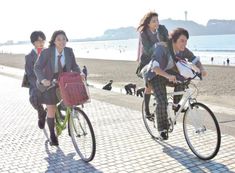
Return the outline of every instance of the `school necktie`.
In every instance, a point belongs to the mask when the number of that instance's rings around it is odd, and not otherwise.
[[[61,59],[62,55],[58,55],[57,58],[58,56],[58,73],[59,73],[63,72],[63,67],[62,66]]]

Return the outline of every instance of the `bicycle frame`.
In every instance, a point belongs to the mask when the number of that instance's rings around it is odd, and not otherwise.
[[[191,107],[189,106],[192,101],[196,101],[196,99],[191,97],[194,92],[193,92],[194,90],[190,88],[186,88],[184,91],[170,92],[167,93],[167,97],[169,101],[169,98],[173,98],[173,96],[182,95],[182,97],[178,104],[176,105],[180,105],[179,109],[178,110],[174,115],[170,117],[170,113],[169,112],[167,108],[168,119],[170,118],[172,126],[174,127],[174,124],[176,124],[176,122],[181,112],[185,107],[187,105],[187,107],[191,112]],[[155,114],[154,122],[154,126],[157,127],[157,117],[156,117],[157,115]],[[172,104],[173,105],[174,105],[173,101]],[[173,110],[172,108],[169,109]],[[169,102],[168,103],[169,105]],[[187,104],[188,103],[188,106]]]
[[[65,118],[64,120],[61,119],[60,114],[58,108],[58,106],[57,105],[56,111],[56,127],[57,135],[59,136],[66,127],[66,125],[68,121],[71,114],[71,109],[70,107],[66,107],[66,111]],[[58,105],[62,102],[61,100],[61,102],[57,104]]]
[[[178,110],[174,115],[175,116],[171,116],[172,119],[171,120],[174,126],[175,122],[176,124],[177,119],[179,116],[181,112],[186,106],[186,105],[188,102],[187,109],[191,110],[191,107],[189,106],[192,101],[196,101],[196,98],[193,98],[191,97],[194,92],[194,89],[188,88],[187,87],[184,91],[180,91],[172,92],[167,93],[167,97],[168,99],[178,95],[182,95],[182,97],[178,104],[176,104],[177,106],[180,105],[179,109]],[[170,115],[168,111],[167,114],[168,112],[168,119]],[[171,104],[175,105],[174,103]],[[157,123],[157,121],[154,122]]]
[[[57,106],[56,113],[56,127],[57,135],[59,136],[66,127],[66,125],[70,118],[70,116],[74,116],[74,111],[73,111],[74,109],[73,108],[78,106],[73,106],[72,108],[70,107],[66,107],[66,112],[64,120],[61,119],[60,114]],[[85,134],[85,130],[82,127],[80,123],[79,124],[82,129],[84,135]],[[72,126],[74,126],[73,122],[72,121]],[[58,102],[58,105],[62,102],[62,100],[59,104]],[[77,132],[75,128],[76,134]]]
[[[169,97],[172,97],[173,99],[173,96],[182,95],[182,97],[178,104],[180,105],[179,109],[178,110],[175,114],[173,118],[175,118],[172,120],[173,122],[174,125],[176,121],[181,112],[184,108],[187,102],[188,104],[189,105],[190,105],[191,102],[190,101],[194,99],[192,98],[191,97],[193,93],[193,90],[189,88],[185,89],[184,91],[180,91],[167,93],[169,99]],[[192,107],[188,106],[188,109],[192,110],[191,109],[191,108]]]
[[[196,99],[191,97],[193,92],[192,92],[193,90],[189,88],[187,89],[184,90],[186,91],[182,91],[169,93],[169,95],[173,96],[176,95],[183,95],[182,98],[179,103],[180,103],[180,107],[178,111],[175,114],[172,121],[174,123],[172,124],[174,127],[175,122],[176,122],[178,117],[183,109],[184,109],[187,102],[188,102],[187,110],[188,108],[189,110],[189,112],[194,113],[192,110],[191,106],[190,105],[192,100],[196,101]],[[198,133],[201,132],[205,131],[205,128],[201,128],[201,123],[202,125],[201,118],[200,116],[191,116],[192,120],[192,123],[195,128],[196,126],[196,130]],[[169,112],[168,115],[169,117]]]
[[[85,135],[86,134],[85,131],[81,125],[80,120],[78,117],[79,121],[79,125],[82,130],[83,134]],[[74,116],[72,117],[76,116],[73,114],[75,113],[74,110],[75,109],[73,109],[72,113],[70,109],[70,116]],[[77,131],[76,127],[74,130],[75,130],[76,134],[79,134]],[[72,122],[72,126],[75,126],[74,123],[75,122]],[[80,108],[79,107],[79,109],[80,109]]]

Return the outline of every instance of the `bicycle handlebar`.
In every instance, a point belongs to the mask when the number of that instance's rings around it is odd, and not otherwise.
[[[54,78],[51,82],[51,85],[46,89],[49,90],[52,88],[56,87],[58,85],[58,81],[55,79]]]
[[[195,74],[193,78],[189,78],[189,80],[192,80],[196,78],[197,77],[199,77],[200,80],[202,80],[202,74],[197,72],[195,72]]]
[[[184,81],[178,81],[176,82],[182,84],[186,84],[186,85],[190,83],[190,81],[196,78],[197,77],[199,77],[200,80],[202,80],[202,74],[197,72],[196,72],[194,76],[195,77],[185,79]]]

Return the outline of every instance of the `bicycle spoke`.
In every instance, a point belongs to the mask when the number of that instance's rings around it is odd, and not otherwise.
[[[156,121],[155,113],[156,105],[156,100],[155,100],[153,95],[152,94],[150,100],[149,105],[149,109],[152,116],[147,116],[145,112],[145,103],[143,99],[142,106],[142,116],[144,123],[145,126],[148,132],[153,138],[157,138],[158,137],[158,133],[157,124],[155,121]]]
[[[220,145],[221,139],[219,126],[217,121],[213,113],[204,105],[200,103],[195,103],[193,104],[192,105],[192,109],[187,111],[184,117],[183,123],[185,138],[190,148],[195,155],[200,158],[204,160],[207,160],[213,158],[218,153]]]
[[[79,109],[74,110],[70,118],[70,129],[72,140],[72,141],[77,152],[84,161],[90,161],[94,158],[95,152],[95,138],[94,134],[93,129],[90,122],[88,118],[84,112],[78,108]]]

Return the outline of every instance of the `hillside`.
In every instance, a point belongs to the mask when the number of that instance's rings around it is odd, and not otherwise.
[[[162,20],[159,22],[167,27],[168,31],[170,31],[178,27],[182,27],[188,30],[191,36],[204,35],[220,35],[231,34],[235,34],[235,20],[220,20],[212,19],[214,20],[209,20],[206,26],[202,25],[199,24],[193,21],[175,20],[169,19],[165,19],[167,20]],[[75,41],[89,41],[110,40],[117,40],[128,39],[137,38],[138,34],[135,27],[129,26],[131,27],[123,27],[115,29],[110,29],[106,30],[102,36],[97,37],[93,38],[79,39],[72,40]]]

